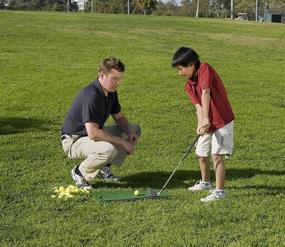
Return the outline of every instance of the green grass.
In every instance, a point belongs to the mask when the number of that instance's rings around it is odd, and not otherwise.
[[[223,20],[144,16],[72,14],[36,12],[10,12],[0,11],[0,18],[0,186],[0,246],[204,246],[285,246],[285,199],[285,144],[284,140],[285,104],[285,25]],[[135,154],[127,159],[123,167],[114,171],[124,179],[122,184],[95,182],[96,189],[107,190],[127,189],[132,191],[149,187],[160,189],[195,136],[196,123],[195,112],[184,92],[184,81],[170,65],[173,53],[181,45],[194,47],[200,55],[202,60],[211,63],[223,78],[236,116],[235,127],[235,151],[233,157],[226,163],[228,200],[204,205],[199,200],[205,193],[190,193],[185,189],[199,179],[199,170],[193,153],[186,159],[169,184],[166,191],[173,196],[168,200],[152,200],[133,202],[96,203],[92,197],[85,196],[65,201],[52,199],[53,187],[71,184],[70,170],[76,162],[65,157],[59,139],[61,125],[72,101],[78,91],[96,77],[98,64],[105,57],[111,55],[121,58],[127,67],[123,82],[118,91],[123,110],[131,122],[141,124],[143,134]]]

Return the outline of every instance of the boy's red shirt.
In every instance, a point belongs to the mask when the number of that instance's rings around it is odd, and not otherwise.
[[[187,81],[185,86],[185,90],[188,96],[194,105],[198,104],[202,106],[201,98],[203,89],[210,88],[210,94],[209,119],[211,124],[210,131],[213,132],[229,123],[234,119],[234,115],[231,106],[229,102],[225,88],[222,81],[217,73],[212,66],[206,63],[200,64],[200,66],[194,78]]]

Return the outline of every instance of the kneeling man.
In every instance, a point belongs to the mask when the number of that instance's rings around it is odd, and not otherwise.
[[[121,111],[121,108],[116,90],[121,81],[125,67],[123,63],[118,59],[111,57],[103,60],[99,68],[98,78],[89,85],[81,90],[73,102],[62,127],[61,138],[63,149],[66,155],[72,159],[83,159],[82,163],[74,167],[71,172],[72,178],[78,187],[88,189],[92,189],[91,182],[97,177],[106,180],[119,181],[119,178],[112,174],[111,165],[121,166],[127,155],[134,153],[134,147],[137,143],[141,133],[139,125],[130,125],[128,121]],[[106,121],[111,114],[117,125],[103,127]]]

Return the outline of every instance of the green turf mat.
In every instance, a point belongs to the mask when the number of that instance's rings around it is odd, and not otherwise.
[[[164,191],[158,196],[151,196],[149,192],[149,189],[141,191],[140,191],[139,195],[134,195],[134,191],[128,190],[122,190],[102,191],[96,191],[96,190],[92,192],[92,196],[94,197],[97,202],[102,202],[121,201],[130,201],[148,199],[164,199],[169,197],[169,195]]]

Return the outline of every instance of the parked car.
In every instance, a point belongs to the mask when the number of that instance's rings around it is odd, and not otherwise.
[[[234,19],[237,20],[248,20],[248,18],[247,13],[238,13],[238,17]]]

